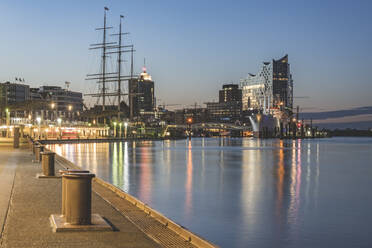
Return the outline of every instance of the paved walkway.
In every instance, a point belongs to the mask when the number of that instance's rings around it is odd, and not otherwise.
[[[136,225],[126,216],[121,212],[115,209],[105,200],[95,193],[92,194],[92,213],[97,213],[107,219],[117,230],[113,232],[89,232],[53,233],[50,225],[49,218],[50,214],[60,213],[61,197],[61,179],[38,179],[34,176],[41,171],[41,165],[38,163],[32,163],[33,156],[29,150],[0,147],[0,247],[113,247],[181,247],[179,246],[190,247],[190,243],[183,241],[181,245],[177,235],[166,233],[172,237],[166,245],[160,243],[157,239],[153,239]],[[172,240],[178,240],[178,242],[172,242]]]

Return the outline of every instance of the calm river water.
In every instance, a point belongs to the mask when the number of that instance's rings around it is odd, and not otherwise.
[[[223,247],[372,247],[372,138],[339,138],[304,140],[260,140],[252,138],[195,138],[191,140],[72,144],[54,145],[50,146],[54,151],[85,169],[89,169],[99,177],[131,194],[190,230]]]

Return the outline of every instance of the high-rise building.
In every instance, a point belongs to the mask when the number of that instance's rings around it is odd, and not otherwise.
[[[132,100],[129,102],[133,104],[133,116],[146,115],[153,115],[155,107],[154,86],[154,82],[151,77],[146,71],[146,67],[143,67],[143,71],[138,78],[129,81],[129,91],[132,96]]]
[[[271,62],[264,62],[259,71],[256,75],[249,73],[248,76],[240,81],[242,90],[242,106],[243,110],[258,110],[264,113],[271,113],[276,109],[292,110],[293,106],[293,83],[292,76],[290,73],[290,65],[288,62],[288,55],[276,60],[273,59]]]
[[[1,106],[5,106],[9,104],[12,104],[22,102],[29,100],[30,96],[30,89],[28,85],[16,83],[4,82],[6,83],[0,83],[0,104]]]
[[[241,115],[242,105],[242,92],[238,84],[225,84],[219,92],[219,102],[210,102],[206,103],[207,107],[208,117],[209,121],[216,122],[234,122],[240,119]]]
[[[240,89],[238,84],[224,84],[222,90],[219,91],[219,101],[220,103],[225,102],[237,101],[241,101],[242,99],[242,90]]]

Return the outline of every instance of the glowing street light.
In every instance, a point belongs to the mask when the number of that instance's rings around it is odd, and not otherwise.
[[[6,113],[6,125],[9,126],[10,124],[10,112],[8,108],[5,109]]]
[[[127,131],[128,123],[126,122],[124,122],[125,131],[124,135],[125,133],[125,138],[127,138]]]
[[[121,136],[122,132],[121,128],[122,126],[122,122],[119,122],[119,136],[121,139],[122,134]]]
[[[113,122],[114,128],[114,137],[116,137],[116,128],[117,122]]]
[[[39,140],[41,136],[41,126],[40,128],[41,121],[41,117],[37,117],[36,120],[38,124],[38,136]]]

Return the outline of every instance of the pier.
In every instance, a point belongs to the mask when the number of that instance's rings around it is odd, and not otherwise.
[[[18,150],[8,146],[0,146],[0,158],[2,162],[0,166],[0,185],[1,189],[0,202],[0,247],[215,247],[213,244],[187,230],[133,197],[98,178],[94,179],[92,185],[92,213],[99,213],[111,227],[113,231],[83,232],[70,232],[56,233],[52,231],[49,219],[50,214],[61,213],[61,178],[49,178],[39,179],[34,176],[41,171],[41,163],[32,162],[34,156],[24,143]],[[74,164],[59,156],[55,158],[55,171],[68,168],[77,168]]]

